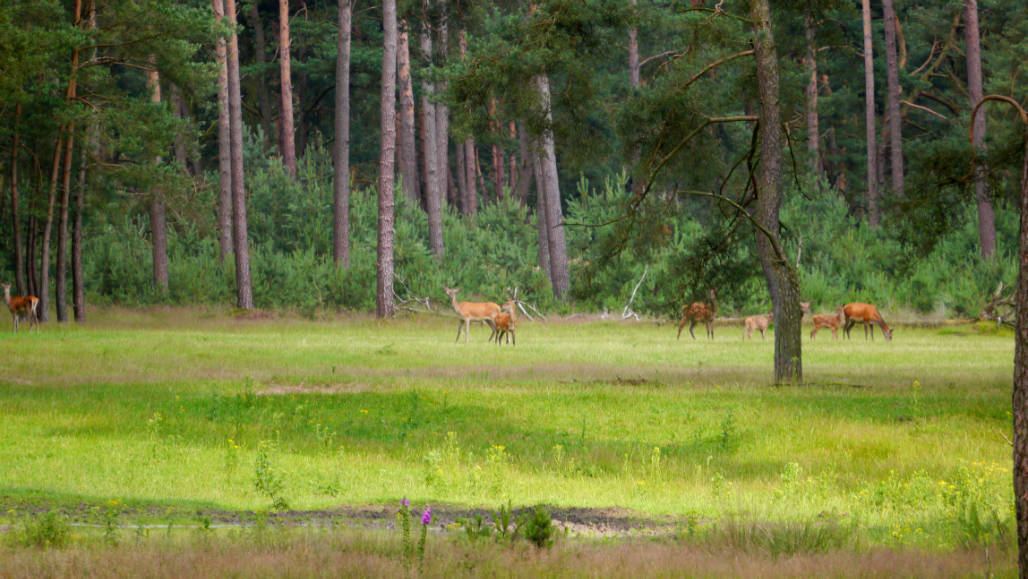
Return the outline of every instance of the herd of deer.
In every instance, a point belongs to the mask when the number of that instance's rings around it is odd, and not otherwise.
[[[506,342],[516,345],[517,305],[516,298],[506,301],[502,306],[492,302],[457,302],[456,295],[461,288],[444,288],[451,301],[453,308],[460,317],[456,342],[463,331],[467,344],[469,337],[470,322],[475,321],[484,321],[491,327],[490,342],[495,338],[497,345],[501,344],[501,338],[506,338]],[[833,338],[837,339],[837,331],[840,325],[844,325],[844,333],[848,339],[851,329],[858,321],[864,325],[866,340],[870,324],[870,339],[874,340],[874,326],[878,324],[887,340],[891,340],[892,332],[874,305],[863,303],[852,303],[836,308],[836,314],[817,314],[812,317],[814,327],[810,334],[811,340],[821,328],[831,329]],[[709,290],[709,302],[695,302],[684,306],[682,318],[678,326],[679,340],[683,329],[688,322],[690,335],[695,339],[694,328],[698,322],[704,323],[708,339],[714,337],[713,323],[718,311],[717,299],[714,290]],[[13,317],[14,330],[18,331],[19,318],[27,317],[31,327],[39,331],[37,310],[39,299],[34,296],[11,297],[11,283],[0,283],[4,294],[4,299]],[[743,339],[752,338],[753,331],[759,331],[763,340],[774,313],[766,315],[746,317]],[[809,302],[800,302],[804,314],[810,314]]]
[[[887,341],[891,341],[893,331],[886,323],[874,305],[865,303],[852,303],[836,308],[836,314],[817,314],[812,317],[814,327],[810,334],[812,340],[819,330],[825,328],[831,329],[834,340],[838,338],[837,331],[842,324],[846,338],[850,338],[850,330],[858,322],[863,324],[867,340],[869,325],[871,340],[874,340],[874,325],[879,326]],[[698,322],[705,323],[708,338],[714,337],[713,325],[718,309],[715,291],[709,290],[709,302],[694,302],[683,307],[683,315],[678,327],[678,339],[684,327],[688,322],[690,335],[695,339],[693,329]],[[753,331],[760,331],[762,340],[773,317],[773,313],[766,315],[745,317],[743,339],[752,338]],[[809,302],[801,302],[801,308],[804,314],[811,314]]]

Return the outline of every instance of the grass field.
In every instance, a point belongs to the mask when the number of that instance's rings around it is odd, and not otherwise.
[[[456,318],[425,316],[382,321],[362,317],[314,321],[285,318],[240,319],[220,310],[103,310],[83,326],[48,324],[41,333],[0,334],[7,355],[0,376],[0,519],[10,537],[22,536],[47,510],[82,528],[82,534],[171,523],[180,527],[247,521],[268,511],[329,521],[359,512],[378,511],[384,528],[403,496],[419,507],[430,503],[450,537],[464,534],[454,520],[477,509],[546,505],[575,537],[632,537],[674,561],[673,545],[717,545],[777,561],[778,555],[839,553],[841,572],[852,570],[844,557],[880,557],[884,570],[904,568],[894,553],[908,553],[914,569],[930,569],[938,561],[959,561],[940,574],[1012,570],[1014,564],[1010,432],[1013,336],[974,326],[897,330],[891,341],[833,340],[827,332],[804,344],[804,387],[772,386],[773,341],[742,341],[742,326],[718,327],[716,340],[676,338],[674,324],[600,321],[522,322],[516,347],[487,345],[488,328],[473,325],[470,343],[455,342]],[[45,559],[58,576],[62,557],[86,561],[82,539]],[[570,539],[535,570],[556,575],[568,544],[595,539]],[[250,549],[237,536],[225,550]],[[31,574],[33,566],[8,568],[8,572]],[[426,574],[448,574],[447,567],[430,567]],[[654,544],[638,537],[652,535],[665,542]],[[745,565],[724,572],[748,575]]]

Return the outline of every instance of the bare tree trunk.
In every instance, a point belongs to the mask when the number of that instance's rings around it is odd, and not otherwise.
[[[462,191],[461,211],[465,216],[474,216],[477,212],[478,205],[476,179],[475,142],[470,136],[457,146],[457,153],[459,161],[458,172],[463,168],[463,174],[461,180],[466,186]],[[462,59],[466,56],[467,44],[465,32],[462,28],[458,36],[458,44],[460,55]]]
[[[409,35],[406,20],[400,20],[398,34],[398,63],[399,124],[400,130],[398,140],[400,144],[399,159],[400,171],[403,181],[403,189],[408,198],[416,204],[421,199],[417,166],[417,153],[415,127],[415,106],[410,64]]]
[[[904,186],[904,168],[902,138],[902,118],[900,114],[899,99],[901,89],[898,77],[897,34],[897,22],[892,0],[883,0],[886,57],[887,67],[887,107],[889,119],[889,137],[891,182],[894,195],[902,198]]]
[[[543,177],[541,191],[545,193],[546,206],[547,236],[551,277],[555,297],[561,301],[569,299],[570,281],[557,168],[555,152],[555,145],[551,127],[552,119],[549,81],[546,75],[536,76],[536,84],[545,116],[547,126],[540,138],[541,149],[541,173]]]
[[[812,175],[819,178],[824,173],[820,160],[820,137],[818,99],[818,80],[817,47],[815,31],[817,26],[809,9],[805,15],[806,55],[805,64],[808,75],[808,81],[805,92],[806,100],[807,138],[808,159]]]
[[[18,180],[19,123],[22,113],[21,104],[17,103],[14,118],[14,130],[12,138],[11,159],[11,209],[13,236],[13,245],[15,252],[15,279],[18,295],[28,295],[25,277],[25,259],[20,220]]]
[[[59,322],[66,322],[68,318],[67,313],[67,286],[66,282],[69,239],[69,210],[71,187],[72,164],[74,149],[75,126],[71,123],[67,129],[67,134],[61,200],[59,210],[58,244],[56,268],[55,293],[55,300],[57,318]],[[75,48],[72,53],[72,60],[66,97],[66,101],[69,105],[75,100],[77,92],[77,73],[79,61],[79,49]],[[82,5],[80,0],[75,0],[74,9],[74,22],[79,25],[81,18]]]
[[[165,205],[162,196],[162,188],[157,184],[152,192],[151,209],[152,259],[154,289],[161,294],[167,294],[169,287],[167,252],[166,225]],[[158,71],[155,69],[146,71],[147,84],[151,91],[151,102],[156,103],[161,103],[161,91]],[[161,156],[157,156],[154,163],[159,166],[162,162]],[[151,56],[151,65],[156,60]]]
[[[225,37],[218,37],[216,45],[216,59],[219,73],[218,80],[218,93],[219,113],[218,128],[219,198],[217,217],[220,255],[223,264],[233,253],[232,216],[232,187],[231,180],[232,170],[230,153],[231,149],[228,86],[228,74]],[[224,0],[213,0],[213,9],[216,20],[224,20]],[[256,11],[256,6],[251,4],[251,11]],[[258,20],[254,14],[254,21]]]
[[[964,0],[965,16],[965,27],[967,70],[970,105],[972,109],[983,99],[983,84],[980,43],[977,0]],[[991,197],[987,188],[986,167],[982,161],[975,163],[975,195],[978,213],[978,225],[981,255],[985,258],[990,258],[995,254],[996,242],[995,215]],[[985,151],[986,118],[983,113],[974,118],[972,145],[980,151]]]
[[[538,239],[538,261],[540,269],[546,274],[548,278],[552,279],[552,273],[550,265],[549,252],[547,214],[546,199],[541,158],[536,152],[530,152],[534,179],[536,186],[536,208]]]
[[[501,201],[504,197],[503,189],[504,175],[504,156],[502,150],[496,143],[491,146],[494,187],[494,194],[497,202]],[[496,116],[497,110],[495,97],[490,99],[490,104],[489,108],[491,129],[493,133],[499,135],[501,126]]]
[[[628,28],[629,73],[630,87],[637,89],[641,86],[641,70],[639,49],[638,42],[638,28],[634,25]],[[637,5],[637,0],[631,0],[631,4],[634,10]]]
[[[879,213],[877,203],[876,132],[875,127],[876,120],[874,94],[873,44],[871,26],[870,0],[862,0],[865,78],[865,107],[867,166],[867,178],[868,222],[873,227],[877,227],[879,222]]]
[[[45,322],[49,320],[49,308],[50,304],[49,295],[50,243],[52,233],[54,213],[61,165],[61,155],[64,145],[62,136],[58,136],[55,148],[51,176],[49,198],[47,206],[46,219],[42,234],[39,267],[39,277],[40,283],[35,296],[40,300],[38,305],[39,315],[39,320]],[[59,135],[63,135],[68,127],[62,125]]]
[[[440,181],[439,187],[440,195],[440,206],[444,205],[444,200],[452,198],[449,186],[450,182],[449,177],[449,110],[444,102],[435,103],[436,125],[436,134],[437,175]],[[445,66],[448,59],[448,17],[446,0],[437,0],[437,5],[439,9],[438,42],[434,45],[435,53],[434,62],[439,66]],[[445,94],[447,87],[447,82],[443,78],[435,88],[439,94]],[[440,220],[440,245],[442,237],[442,225]]]
[[[760,157],[757,179],[757,204],[755,218],[763,229],[756,234],[758,252],[772,301],[775,318],[775,379],[777,383],[789,382],[802,383],[801,321],[800,297],[798,276],[781,249],[779,215],[782,198],[781,170],[782,156],[779,77],[776,49],[770,17],[769,0],[752,0],[751,7],[758,91],[760,97],[759,132]]]
[[[1017,306],[1013,395],[1013,471],[1018,554],[1019,578],[1028,577],[1028,219],[1022,218],[1020,222],[1019,272],[1016,292]],[[1023,159],[1021,179],[1021,216],[1028,215],[1028,144],[1026,144]],[[1025,134],[1022,138],[1028,143],[1028,115],[1012,99],[1010,103],[1019,109]]]
[[[258,7],[259,2],[250,2],[247,6],[247,16],[254,33],[254,56],[255,68],[259,71],[256,84],[260,116],[260,121],[265,140],[274,138],[273,113],[267,83],[264,77],[264,71],[266,60],[266,41]],[[223,9],[216,9],[216,14],[223,13]],[[217,3],[225,0],[213,0]],[[229,246],[228,254],[233,250]]]
[[[394,209],[394,180],[396,80],[397,26],[397,12],[396,0],[383,0],[383,45],[380,112],[381,118],[381,143],[379,165],[379,193],[377,267],[377,318],[389,317],[395,314],[394,291],[394,236],[395,232]]]
[[[233,31],[227,43],[228,81],[231,155],[231,174],[233,209],[233,228],[236,272],[237,308],[248,310],[253,309],[254,304],[250,271],[243,159],[242,116],[238,40],[237,34]],[[231,25],[237,22],[235,0],[225,0],[225,17]]]
[[[519,144],[518,160],[519,164],[518,173],[518,178],[514,190],[514,194],[522,206],[527,206],[529,191],[534,178],[533,156],[530,154],[528,134],[522,123],[517,123],[517,137]]]
[[[79,182],[76,197],[76,209],[72,237],[72,269],[73,305],[74,317],[77,323],[85,323],[85,304],[83,258],[83,242],[84,238],[83,225],[83,217],[85,209],[85,199],[87,183],[87,168],[90,152],[95,152],[98,147],[97,136],[91,124],[86,131],[87,146],[82,148],[82,154],[79,169]],[[95,13],[91,13],[91,21],[95,29]]]
[[[281,150],[282,162],[290,176],[295,178],[297,169],[293,106],[293,92],[291,74],[290,39],[290,11],[289,0],[279,0],[280,81],[281,109],[280,113],[281,123]]]
[[[442,227],[442,185],[444,177],[440,172],[437,130],[437,122],[438,116],[435,110],[436,105],[430,101],[434,92],[434,85],[427,75],[423,85],[422,110],[421,108],[423,137],[422,152],[425,183],[425,206],[428,219],[430,248],[437,259],[441,259],[444,254]],[[424,22],[419,36],[421,53],[426,63],[426,71],[431,65],[433,52],[431,33],[428,22]],[[422,0],[423,11],[429,12],[429,0]]]
[[[350,245],[349,236],[350,228],[349,209],[350,187],[350,87],[350,67],[352,8],[351,0],[338,0],[338,26],[336,78],[335,115],[334,123],[335,137],[333,150],[334,160],[334,214],[333,237],[333,255],[335,263],[347,270],[350,266]]]

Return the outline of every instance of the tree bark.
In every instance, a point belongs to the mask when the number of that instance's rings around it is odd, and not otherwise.
[[[965,0],[965,31],[969,101],[972,109],[983,99],[983,85],[977,0]],[[975,163],[975,196],[978,213],[978,225],[981,256],[987,259],[994,255],[996,247],[995,215],[991,197],[987,187],[987,168],[981,160]],[[972,145],[979,151],[985,152],[986,118],[984,114],[978,114],[974,120]]]
[[[760,100],[759,125],[759,167],[756,181],[757,193],[756,221],[763,229],[756,234],[758,252],[772,301],[775,319],[775,348],[774,365],[776,383],[802,383],[801,323],[802,311],[799,304],[800,295],[798,277],[781,249],[779,215],[782,198],[781,170],[782,156],[779,76],[776,49],[772,30],[768,0],[752,0],[751,9],[758,90]]]
[[[877,227],[879,222],[879,214],[877,204],[877,192],[876,133],[875,126],[876,120],[874,94],[873,45],[871,26],[870,0],[862,0],[863,35],[864,45],[865,99],[865,107],[867,171],[866,185],[867,189],[868,213],[869,224],[873,227]]]
[[[162,196],[162,187],[157,183],[152,190],[151,211],[152,259],[153,279],[155,291],[160,294],[167,294],[169,287],[167,252],[166,223],[165,205]],[[151,91],[151,102],[157,104],[161,103],[161,93],[159,75],[157,69],[146,71],[147,84]],[[158,166],[162,165],[162,158],[158,155],[154,162]],[[151,58],[151,65],[155,60]]]
[[[395,232],[394,209],[394,181],[395,131],[397,24],[396,0],[383,0],[383,47],[380,108],[381,120],[381,143],[379,163],[379,181],[377,268],[377,318],[391,317],[395,313],[394,292],[394,238]]]
[[[448,146],[449,112],[447,105],[443,101],[435,104],[436,123],[435,127],[437,166],[437,175],[439,180],[440,202],[440,210],[446,200],[451,198],[449,174],[449,150]],[[434,63],[439,66],[445,66],[448,55],[448,15],[446,7],[447,0],[437,0],[439,18],[437,43],[434,44]],[[446,79],[441,79],[435,89],[438,94],[445,94],[447,87]],[[442,225],[440,216],[439,230],[440,246],[442,248]],[[438,255],[442,256],[441,251]]]
[[[806,57],[804,61],[808,77],[805,93],[806,108],[808,161],[810,166],[811,174],[816,178],[824,174],[820,158],[820,137],[818,99],[819,95],[818,86],[818,74],[817,55],[816,26],[812,12],[809,8],[805,15]]]
[[[24,296],[28,294],[25,276],[25,259],[20,220],[18,179],[19,123],[22,113],[21,104],[17,103],[15,111],[14,120],[14,131],[12,137],[11,160],[11,209],[14,256],[15,281],[18,294]]]
[[[423,168],[425,183],[425,207],[428,219],[430,248],[438,260],[444,256],[442,228],[442,199],[443,191],[441,187],[444,177],[441,173],[439,162],[437,128],[438,115],[435,110],[436,105],[430,100],[435,91],[429,74],[426,75],[423,85],[422,110],[421,108],[423,139],[422,146]],[[420,49],[426,65],[426,73],[430,73],[433,52],[431,33],[428,22],[423,22],[419,37]],[[429,0],[423,0],[422,7],[425,13],[430,12]]]
[[[634,25],[628,28],[628,53],[629,75],[630,85],[633,89],[637,89],[641,87],[641,70],[639,49],[638,42],[638,28]],[[637,5],[637,0],[631,0],[631,4],[634,10]]]
[[[218,68],[218,140],[219,198],[217,218],[220,255],[223,264],[233,254],[231,160],[230,120],[229,115],[227,52],[225,37],[218,37],[216,45],[216,61]],[[224,20],[224,0],[212,0],[215,20]],[[254,4],[252,10],[256,10]]]
[[[400,20],[398,34],[397,61],[399,106],[399,133],[398,140],[400,144],[399,159],[399,169],[402,176],[404,192],[410,201],[417,204],[421,198],[418,178],[415,124],[415,107],[410,64],[409,35],[406,20]]]
[[[475,166],[475,142],[470,136],[461,143],[457,144],[458,170],[463,172],[459,181],[465,184],[461,192],[461,212],[467,216],[474,216],[477,212],[478,205]],[[467,49],[466,31],[460,30],[458,37],[458,46],[461,59],[465,58]]]
[[[263,25],[261,21],[258,6],[259,2],[248,2],[247,16],[254,33],[254,60],[257,72],[256,84],[260,117],[260,122],[264,135],[265,142],[272,138],[274,133],[273,120],[273,113],[267,84],[264,71],[266,66],[266,43]],[[217,3],[225,0],[213,0]],[[232,251],[230,246],[229,253]]]
[[[90,153],[98,150],[98,143],[95,131],[91,124],[86,131],[87,146],[82,148],[82,154],[79,169],[79,184],[76,195],[76,209],[72,237],[72,265],[73,307],[75,322],[80,323],[85,322],[85,303],[83,257],[83,242],[84,238],[83,221],[88,172],[87,168]],[[95,23],[95,19],[91,15],[91,21]]]
[[[55,148],[51,176],[49,197],[44,228],[42,234],[39,265],[39,286],[35,294],[40,300],[38,306],[39,320],[45,322],[49,320],[49,308],[50,304],[49,295],[50,245],[56,201],[58,182],[60,177],[61,159],[64,144],[62,136],[58,136]],[[62,125],[59,135],[63,135],[67,127]]]
[[[280,113],[281,125],[281,154],[283,164],[290,176],[295,178],[297,169],[293,105],[293,88],[291,74],[290,39],[290,12],[289,0],[279,0],[280,81],[281,109]]]
[[[504,155],[502,149],[495,143],[491,146],[494,187],[494,194],[497,202],[501,201],[504,197],[503,187],[504,181]],[[490,101],[489,109],[491,130],[496,135],[500,134],[502,125],[497,118],[497,112],[496,99],[494,96]]]
[[[536,184],[536,208],[538,239],[538,265],[548,278],[552,279],[552,273],[550,265],[549,252],[547,215],[546,198],[543,185],[542,161],[538,153],[532,152],[531,157],[534,180]]]
[[[1020,222],[1019,273],[1016,293],[1017,305],[1013,397],[1013,447],[1015,510],[1016,510],[1019,577],[1028,577],[1028,219],[1022,218]],[[1028,216],[1028,144],[1026,144],[1023,159],[1021,179],[1021,216]],[[1021,109],[1021,118],[1025,132],[1024,138],[1028,143],[1028,118]]]
[[[569,298],[570,281],[557,168],[555,152],[555,145],[551,126],[552,122],[551,103],[549,81],[547,75],[539,75],[535,79],[546,121],[546,127],[540,139],[542,181],[543,185],[540,189],[544,192],[546,204],[546,220],[551,280],[555,297],[563,301]]]
[[[518,159],[519,164],[518,171],[518,178],[514,188],[514,194],[521,205],[526,207],[530,189],[534,178],[533,157],[530,153],[529,141],[527,132],[524,127],[523,123],[517,123],[516,129],[519,146]]]
[[[254,305],[250,268],[243,161],[242,116],[238,40],[238,36],[234,29],[237,21],[235,0],[225,0],[225,17],[233,29],[227,44],[229,113],[230,127],[230,150],[233,211],[233,243],[235,252],[237,307],[246,310],[253,309]]]
[[[904,181],[904,162],[902,136],[902,121],[899,104],[901,88],[898,75],[897,36],[897,21],[892,0],[883,0],[886,57],[887,67],[887,108],[889,120],[890,171],[893,194],[899,197],[903,197]]]
[[[350,266],[350,243],[349,238],[350,228],[349,209],[350,187],[350,63],[352,12],[351,0],[338,0],[338,23],[336,79],[335,114],[334,124],[335,138],[333,149],[334,161],[334,196],[333,255],[335,263],[347,270]]]

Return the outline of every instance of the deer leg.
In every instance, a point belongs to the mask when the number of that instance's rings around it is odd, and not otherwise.
[[[684,327],[687,321],[687,319],[683,317],[678,326],[678,332],[677,336],[679,340]]]
[[[692,320],[689,327],[689,331],[691,336],[695,339],[694,331],[693,331],[695,324],[696,326],[696,321]]]

